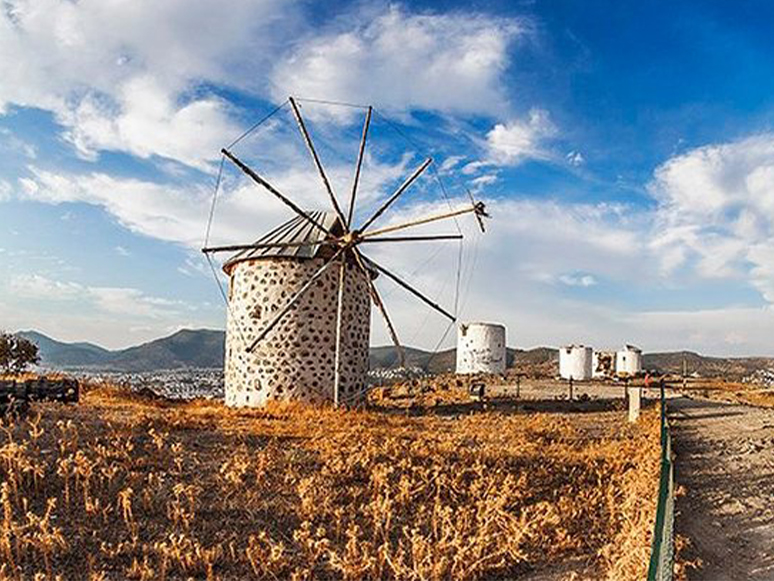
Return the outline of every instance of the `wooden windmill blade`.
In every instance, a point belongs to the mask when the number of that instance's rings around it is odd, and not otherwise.
[[[356,197],[365,150],[373,109],[372,105],[368,107],[363,127],[356,165],[355,174],[352,185],[346,225],[348,229],[351,227],[355,204]]]
[[[403,223],[365,232],[360,235],[362,239],[373,238],[384,234],[443,220],[470,213],[474,213],[478,217],[489,217],[485,210],[485,206],[483,202],[477,202],[476,204],[448,212],[416,219]]]
[[[348,223],[342,212],[329,180],[326,174],[300,112],[298,105],[293,97],[288,97],[299,128],[307,148],[311,155],[328,194],[333,208],[342,223],[346,231],[348,228]]]
[[[420,176],[432,162],[432,158],[427,158],[403,183],[388,199],[359,229],[360,231],[364,231],[390,207]]]
[[[318,223],[288,198],[248,166],[240,160],[232,153],[224,148],[221,151],[225,156],[249,177],[268,191],[293,210],[297,214],[312,224],[319,229],[324,231],[328,234],[331,234],[328,230]]]
[[[400,342],[396,331],[382,299],[376,286],[371,278],[371,272],[369,271],[359,250],[355,249],[353,252],[358,266],[368,281],[370,296],[384,320],[391,339],[396,349],[399,361],[401,367],[405,367],[405,352]]]

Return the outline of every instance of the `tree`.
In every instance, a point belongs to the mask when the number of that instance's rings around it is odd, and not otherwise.
[[[25,370],[30,365],[37,364],[40,360],[38,349],[37,345],[30,341],[22,337],[8,333],[2,332],[0,335],[0,368],[6,373],[18,374]]]

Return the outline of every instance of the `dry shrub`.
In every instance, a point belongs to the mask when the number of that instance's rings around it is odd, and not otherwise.
[[[172,403],[140,397],[103,384],[84,391],[81,405],[43,404],[26,420],[5,421],[0,432],[0,579],[72,578],[111,579],[482,579],[513,578],[563,562],[576,561],[584,575],[621,581],[643,578],[647,565],[659,467],[658,417],[648,410],[638,426],[627,425],[621,413],[539,414],[487,412],[447,415],[433,413],[416,417],[382,411],[348,411],[293,405],[274,405],[262,410],[231,410],[215,402]]]

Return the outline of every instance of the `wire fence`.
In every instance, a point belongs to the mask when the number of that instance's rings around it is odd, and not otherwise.
[[[673,580],[674,558],[674,508],[675,502],[674,487],[674,468],[672,456],[672,446],[667,415],[667,408],[663,386],[661,387],[661,467],[656,518],[647,581],[669,581]]]

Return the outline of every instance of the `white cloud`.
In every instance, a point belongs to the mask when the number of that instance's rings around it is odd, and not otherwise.
[[[486,174],[473,178],[470,182],[474,189],[479,190],[485,186],[490,185],[497,182],[498,178],[497,174]]]
[[[579,167],[585,163],[585,158],[581,152],[575,151],[570,151],[566,156],[567,161],[571,166],[575,167]]]
[[[513,165],[528,159],[544,159],[550,156],[545,149],[545,142],[558,132],[547,111],[539,109],[533,109],[526,118],[513,120],[504,124],[496,124],[492,130],[487,134],[487,141],[490,159],[496,163],[504,165]]]
[[[302,41],[290,55],[282,61],[272,74],[273,94],[278,101],[289,94],[360,103],[372,103],[381,108],[403,110],[416,108],[447,112],[491,114],[506,111],[508,102],[502,78],[509,64],[508,50],[514,41],[530,34],[527,21],[492,17],[461,12],[413,14],[394,4],[382,13],[357,15],[359,22],[348,20],[341,30],[327,31]]]
[[[125,248],[122,246],[118,245],[114,248],[116,252],[116,253],[122,256],[126,257],[131,255],[131,253]]]
[[[645,235],[650,224],[630,208],[600,204],[562,204],[548,200],[485,200],[494,219],[487,221],[487,234],[481,235],[473,216],[463,216],[459,221],[465,236],[460,310],[461,320],[488,320],[504,322],[509,330],[509,344],[523,346],[577,342],[614,344],[637,339],[633,326],[623,324],[622,312],[589,303],[568,300],[558,286],[563,282],[591,286],[600,278],[620,284],[630,283],[635,265],[637,274],[647,281],[650,273]],[[449,309],[453,309],[457,254],[456,242],[439,244],[421,244],[369,245],[364,251]],[[434,346],[447,324],[442,318],[380,276],[376,283],[387,295],[386,302],[399,331],[407,343]],[[448,206],[420,204],[393,215],[387,223],[398,223],[415,217],[437,213]],[[456,232],[451,220],[405,233],[420,234]],[[389,341],[379,317],[374,315],[374,343],[383,344]],[[466,198],[451,201],[454,208],[470,202]],[[453,345],[453,335],[445,345]]]
[[[10,281],[10,290],[23,299],[34,299],[40,301],[71,301],[82,303],[87,300],[98,311],[109,314],[128,315],[134,318],[148,318],[155,319],[173,316],[186,307],[185,303],[149,296],[137,289],[130,288],[86,286],[75,282],[54,280],[37,274],[13,275]]]
[[[763,134],[734,142],[697,148],[668,160],[657,169],[650,190],[660,203],[652,246],[662,259],[663,271],[668,274],[681,267],[693,267],[700,276],[712,278],[746,277],[768,302],[774,302],[774,245],[770,241],[774,228],[774,134]]]
[[[10,287],[13,292],[21,295],[25,298],[56,300],[76,300],[84,294],[84,287],[76,283],[56,281],[36,274],[18,275],[13,276],[10,282]]]
[[[228,137],[240,133],[237,125],[228,119],[229,105],[223,100],[213,97],[203,97],[188,103],[182,103],[155,79],[144,76],[127,80],[117,92],[118,109],[111,103],[92,95],[85,96],[77,105],[60,113],[59,118],[69,129],[64,135],[85,159],[95,159],[99,151],[108,150],[127,151],[141,158],[157,155],[172,159],[203,170],[209,169],[207,162],[218,157],[220,149]]]
[[[11,184],[4,180],[0,179],[0,202],[5,201],[9,199],[13,191]]]
[[[558,277],[559,282],[567,286],[588,287],[596,285],[597,281],[594,276],[587,274],[583,275],[577,274],[563,274]]]
[[[26,157],[34,160],[37,156],[37,151],[35,147],[15,135],[10,129],[6,128],[0,127],[0,151],[6,153],[20,153]]]
[[[453,155],[444,159],[439,169],[439,173],[445,173],[449,172],[459,165],[466,157],[462,155]]]
[[[127,229],[161,240],[179,243],[195,249],[201,248],[213,192],[210,186],[177,186],[126,178],[117,178],[103,173],[71,174],[40,169],[33,166],[28,168],[31,177],[19,179],[22,199],[52,204],[73,203],[79,202],[102,207]],[[233,170],[224,181],[218,200],[212,231],[211,244],[250,242],[280,223],[294,216],[283,204],[237,171]],[[303,159],[304,164],[292,162],[297,158],[291,156],[274,170],[269,181],[304,208],[330,210],[329,203],[315,171],[308,160]],[[406,177],[410,159],[406,157],[394,164],[382,163],[368,155],[362,173],[358,207],[366,212],[382,199],[390,185]],[[352,178],[352,166],[348,165],[332,165],[326,169],[333,184],[349,184]]]
[[[52,110],[66,129],[66,135],[84,155],[94,156],[99,149],[122,150],[144,158],[156,154],[199,167],[219,155],[217,146],[236,132],[224,102],[201,88],[206,85],[238,85],[242,90],[259,91],[259,71],[267,72],[280,35],[294,32],[293,3],[276,0],[234,0],[225,11],[204,0],[171,0],[160,3],[149,0],[82,0],[76,3],[63,0],[6,0],[0,17],[0,113],[11,104]]]

